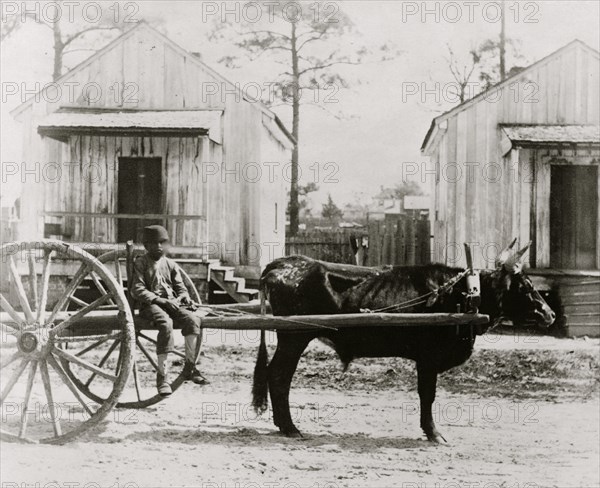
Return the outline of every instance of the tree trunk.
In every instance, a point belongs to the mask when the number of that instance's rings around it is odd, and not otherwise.
[[[300,98],[298,56],[296,30],[296,24],[292,22],[291,44],[293,85],[292,87],[293,93],[292,107],[293,113],[292,134],[296,141],[295,145],[292,152],[292,158],[291,165],[292,169],[290,195],[290,210],[289,214],[290,218],[290,235],[294,236],[298,233],[299,221],[298,176],[299,156],[299,134],[300,112]]]
[[[64,47],[59,21],[53,23],[54,50],[54,60],[53,77],[53,81],[57,81],[61,77],[62,73],[62,68],[63,64],[62,60]]]
[[[506,1],[502,0],[501,5],[501,22],[500,45],[500,81],[504,81],[506,77],[506,64],[505,60],[506,54],[506,46],[505,23],[505,2]]]

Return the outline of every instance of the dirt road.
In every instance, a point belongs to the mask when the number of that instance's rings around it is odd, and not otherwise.
[[[398,359],[360,360],[343,374],[332,353],[320,346],[313,345],[301,362],[292,387],[292,414],[305,439],[289,439],[279,436],[266,413],[258,419],[249,406],[254,347],[224,345],[210,337],[203,362],[212,384],[203,388],[187,384],[166,401],[144,410],[114,410],[100,429],[62,447],[1,444],[2,488],[83,486],[144,487],[190,486],[207,488],[238,487],[400,487],[404,488],[509,487],[591,487],[599,485],[599,458],[598,341],[537,340],[532,347],[503,336],[497,341],[480,342],[470,363],[441,378],[435,412],[438,427],[450,443],[436,446],[424,441],[418,423],[418,399],[414,383],[414,368],[410,362]]]

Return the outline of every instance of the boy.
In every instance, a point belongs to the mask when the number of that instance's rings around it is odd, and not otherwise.
[[[185,342],[185,363],[184,370],[185,378],[202,385],[209,383],[200,373],[196,367],[196,349],[201,338],[200,318],[180,306],[191,304],[187,289],[184,284],[177,264],[166,256],[169,237],[166,229],[159,225],[152,225],[144,228],[143,243],[147,252],[135,260],[131,291],[132,297],[140,303],[140,316],[152,321],[158,329],[157,346],[158,367],[157,378],[157,388],[160,396],[169,396],[172,390],[168,380],[167,361],[168,353],[174,351],[173,322],[181,327]]]

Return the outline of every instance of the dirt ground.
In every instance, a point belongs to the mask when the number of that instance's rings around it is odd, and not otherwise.
[[[475,353],[467,364],[441,376],[434,413],[439,428],[449,444],[436,446],[425,441],[419,427],[414,367],[411,362],[399,359],[372,359],[356,361],[345,374],[331,351],[320,344],[311,345],[301,362],[292,387],[292,416],[305,437],[291,440],[278,434],[267,413],[258,418],[249,407],[251,377],[256,346],[252,337],[208,335],[202,365],[212,384],[202,387],[186,384],[166,401],[142,410],[113,410],[100,428],[65,446],[1,444],[2,488],[47,487],[159,487],[182,486],[208,488],[317,487],[487,488],[592,487],[600,485],[599,459],[600,415],[598,388],[600,346],[598,340],[576,340],[518,336],[490,336],[478,339]]]

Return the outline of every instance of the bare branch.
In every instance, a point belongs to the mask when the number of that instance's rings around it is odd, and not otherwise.
[[[318,36],[314,36],[304,41],[298,46],[297,51],[298,52],[307,44],[313,41],[319,40],[322,39],[325,34],[326,31],[322,31]]]
[[[359,61],[337,61],[325,64],[308,68],[307,68],[299,72],[299,75],[305,74],[307,72],[311,71],[315,71],[333,66],[345,64],[348,65],[358,65],[363,64]]]
[[[78,38],[87,33],[92,31],[111,30],[120,30],[120,28],[115,26],[103,27],[94,27],[89,27],[82,30],[72,35],[67,37],[63,44],[64,48],[65,47]]]
[[[251,31],[242,32],[238,31],[236,32],[240,35],[249,35],[266,34],[270,36],[277,36],[284,39],[288,41],[292,41],[290,37],[284,34],[269,30],[249,30]]]

